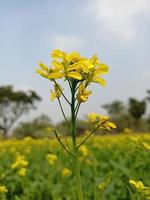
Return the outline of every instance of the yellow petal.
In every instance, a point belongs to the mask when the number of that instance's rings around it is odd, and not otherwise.
[[[80,62],[89,69],[95,68],[94,67],[93,63],[89,62],[91,61],[87,59],[84,60]]]
[[[56,71],[57,69],[58,71],[63,69],[64,67],[60,62],[53,60],[51,64],[53,65],[51,66],[55,68],[52,69]]]
[[[96,65],[98,62],[99,64],[99,60],[97,54],[96,54],[92,56],[91,60],[92,64]]]
[[[98,83],[103,86],[106,86],[106,81],[103,79],[98,77],[94,77],[93,80],[94,82]]]
[[[107,124],[110,128],[114,128],[115,129],[116,128],[116,124],[112,122],[107,122]]]
[[[53,58],[63,58],[64,54],[64,52],[59,50],[60,49],[56,49],[52,51],[51,56]]]
[[[51,91],[50,98],[51,101],[54,101],[55,97],[56,99],[55,92],[53,91]]]
[[[78,61],[77,63],[75,63],[71,65],[67,66],[67,70],[69,71],[70,70],[76,70],[81,69],[81,65]]]
[[[74,79],[81,80],[82,79],[82,75],[77,72],[70,72],[66,75],[69,77],[73,78]]]
[[[48,77],[46,76],[48,76],[46,72],[40,69],[37,69],[36,72],[37,73],[46,78]]]
[[[59,72],[54,73],[56,72],[48,74],[47,78],[50,79],[58,79],[64,77],[64,74]]]
[[[98,65],[99,67],[95,69],[94,73],[96,76],[100,74],[104,74],[108,73],[109,69],[110,68],[106,65],[104,64],[100,64]]]
[[[44,64],[40,62],[39,64],[38,64],[41,69],[47,72],[49,72],[49,68]]]

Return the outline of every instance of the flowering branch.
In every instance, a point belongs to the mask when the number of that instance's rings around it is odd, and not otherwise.
[[[54,79],[54,83],[57,85],[58,89],[61,93],[64,98],[71,107],[71,104],[68,100],[64,94],[55,80]]]
[[[90,136],[92,136],[95,131],[101,126],[105,124],[105,122],[109,121],[107,120],[106,120],[102,122],[97,125],[97,127],[92,130],[88,135],[77,147],[79,149],[81,145],[82,145],[87,141]]]
[[[66,151],[68,153],[72,156],[75,157],[75,155],[66,148],[66,147],[62,142],[55,129],[54,128],[54,133],[56,137],[57,140]]]

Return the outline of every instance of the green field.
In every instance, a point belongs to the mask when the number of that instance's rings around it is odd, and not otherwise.
[[[0,186],[5,186],[7,190],[5,193],[0,192],[0,199],[4,200],[8,199],[9,200],[76,200],[75,182],[72,167],[72,163],[71,158],[54,139],[39,139],[35,140],[30,138],[26,138],[23,140],[0,140]],[[80,159],[82,182],[84,193],[84,200],[94,200],[95,196],[98,196],[99,192],[98,185],[111,173],[111,179],[103,195],[103,200],[126,200],[130,199],[128,187],[130,188],[129,181],[130,179],[142,181],[146,186],[150,186],[150,134],[145,134],[133,135],[135,134],[117,136],[101,136],[103,137],[94,136],[80,149]],[[63,140],[66,142],[67,138]]]

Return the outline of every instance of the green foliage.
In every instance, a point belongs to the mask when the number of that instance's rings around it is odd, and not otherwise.
[[[23,140],[4,140],[0,142],[0,185],[5,185],[9,192],[4,194],[7,200],[54,200],[77,200],[75,196],[76,192],[75,187],[75,180],[71,165],[72,162],[69,156],[55,140],[51,139],[36,139],[26,138]],[[103,190],[102,195],[100,199],[105,200],[130,200],[131,198],[128,188],[130,179],[142,181],[145,186],[150,186],[150,134],[144,135],[143,134],[137,135],[133,134],[127,136],[123,135],[117,136],[104,136],[100,137],[96,136],[92,137],[84,148],[80,152],[80,160],[82,181],[84,192],[84,196],[86,200],[93,200],[100,195],[101,189]],[[29,163],[26,175],[22,177],[18,175],[18,169],[13,170],[11,167],[15,161],[17,155],[24,155]],[[56,160],[50,164],[47,157],[50,154],[57,156]],[[62,172],[65,168],[70,169],[73,173],[63,176]],[[84,139],[82,138],[78,138],[78,143]],[[62,138],[64,143],[66,142],[67,138]],[[131,188],[132,192],[134,193],[133,189]]]
[[[106,104],[102,106],[107,112],[111,117],[111,118],[117,125],[116,133],[117,132],[124,132],[124,130],[128,128],[129,129],[138,132],[146,132],[150,131],[150,128],[149,117],[143,115],[146,113],[147,103],[149,98],[147,96],[144,100],[140,101],[139,101],[134,98],[129,98],[128,103],[127,105],[122,102],[117,100],[112,102],[113,103]]]
[[[144,99],[149,102],[148,103],[150,102],[150,90],[147,90],[147,97]]]
[[[115,114],[120,115],[125,112],[125,107],[122,101],[117,100],[115,101],[111,102],[113,103],[103,105],[102,107],[107,110],[108,114],[111,115],[117,115]]]
[[[139,101],[133,98],[130,98],[129,101],[129,112],[133,117],[134,119],[139,120],[145,112],[146,110],[146,102],[144,101]]]

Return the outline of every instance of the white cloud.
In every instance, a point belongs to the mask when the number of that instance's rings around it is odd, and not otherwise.
[[[84,40],[81,38],[75,35],[64,35],[58,34],[51,37],[52,38],[44,36],[44,39],[50,44],[53,49],[58,49],[56,48],[61,49],[67,51],[80,50],[78,49],[84,45]]]
[[[150,0],[90,0],[88,6],[88,8],[92,14],[93,15],[95,16],[95,19],[99,24],[101,26],[104,24],[105,29],[113,32],[123,39],[130,40],[134,38],[136,34],[135,22],[137,18],[136,18],[138,14],[142,14],[148,16],[150,15]]]

